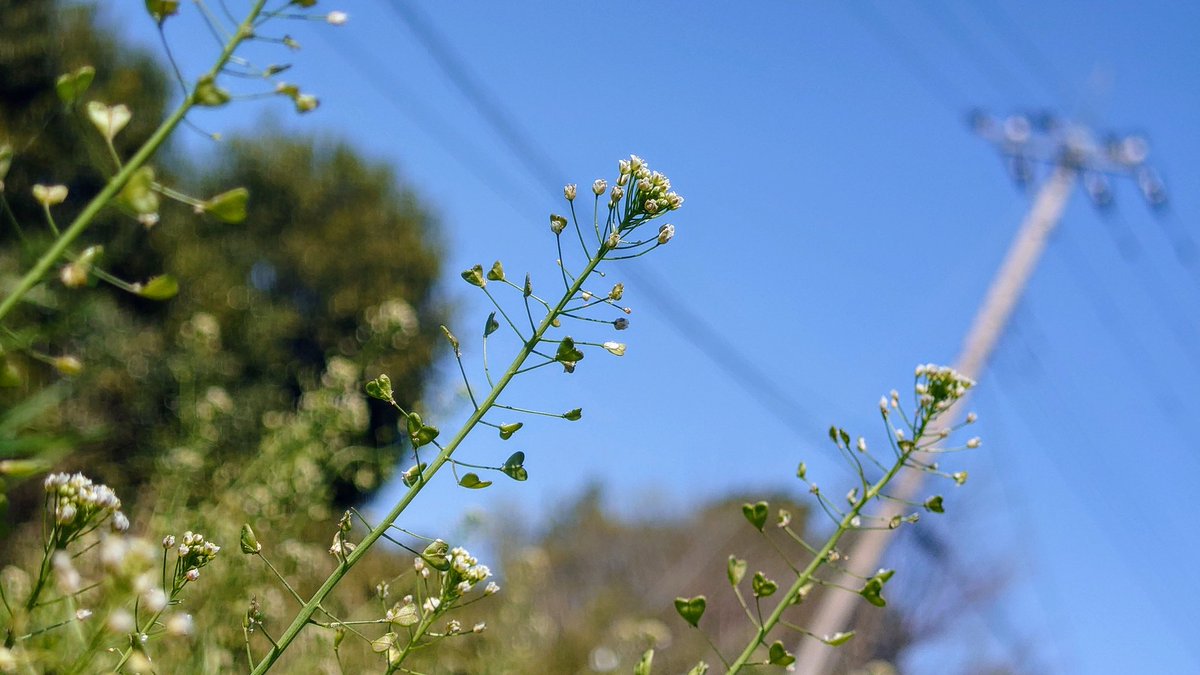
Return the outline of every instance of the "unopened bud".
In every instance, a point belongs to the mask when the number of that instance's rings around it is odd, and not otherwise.
[[[597,179],[593,184],[592,189],[595,195],[598,196],[602,195],[607,189],[607,182],[603,179]]]
[[[569,201],[573,201],[575,199],[577,192],[577,188],[576,184],[569,184],[564,187],[564,194],[565,198]]]

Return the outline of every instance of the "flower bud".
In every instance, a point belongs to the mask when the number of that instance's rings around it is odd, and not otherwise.
[[[629,324],[628,319],[622,317],[613,321],[613,324],[616,330],[624,330],[628,328]]]
[[[569,201],[573,201],[575,199],[577,192],[577,188],[576,184],[569,184],[564,187],[564,194],[565,198]]]
[[[603,179],[596,179],[593,184],[592,189],[595,195],[598,196],[602,195],[607,189],[607,182]]]
[[[615,356],[624,356],[626,349],[626,344],[615,342],[604,342],[602,347]]]
[[[673,225],[668,223],[661,226],[658,235],[657,240],[660,245],[665,244],[673,238],[675,233],[675,229]]]
[[[348,16],[345,12],[339,11],[331,11],[326,16],[326,22],[331,25],[338,26],[344,25],[348,21]]]

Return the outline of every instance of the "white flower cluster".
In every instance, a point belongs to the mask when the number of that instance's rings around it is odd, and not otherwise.
[[[485,565],[480,565],[477,559],[464,548],[456,547],[450,551],[451,570],[460,578],[455,589],[460,595],[468,592],[478,583],[488,579],[491,575],[490,569]]]
[[[93,518],[103,519],[112,515],[112,526],[115,531],[122,532],[129,528],[128,518],[120,511],[121,503],[113,490],[104,485],[95,483],[82,474],[55,473],[48,476],[44,482],[45,491],[54,498],[53,512],[56,523],[65,529],[77,531],[91,522]]]
[[[189,580],[196,581],[194,577],[198,578],[198,570],[209,563],[220,551],[221,547],[210,541],[206,541],[202,534],[186,531],[177,549],[178,556],[188,575]]]
[[[618,187],[623,186],[632,181],[638,187],[635,195],[634,210],[653,216],[660,213],[680,208],[685,199],[671,190],[671,182],[666,176],[656,171],[651,171],[646,162],[636,155],[631,155],[630,160],[619,160],[619,170]]]
[[[941,411],[947,409],[955,402],[966,394],[967,390],[976,385],[973,380],[959,373],[953,368],[931,364],[924,364],[916,367],[915,374],[917,381],[915,385],[915,391],[922,405],[935,411]]]

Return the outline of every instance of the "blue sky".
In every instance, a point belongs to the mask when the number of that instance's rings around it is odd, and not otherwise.
[[[794,466],[803,459],[821,484],[841,484],[847,475],[822,437],[831,422],[881,442],[875,404],[881,392],[908,386],[915,363],[951,361],[1030,198],[1014,187],[995,151],[964,124],[972,106],[1003,115],[1046,108],[1105,132],[1145,134],[1172,196],[1169,216],[1156,220],[1129,180],[1116,183],[1117,211],[1107,222],[1078,191],[978,389],[980,451],[957,458],[973,477],[965,488],[946,492],[949,514],[936,525],[966,566],[994,565],[1013,580],[995,610],[1037,649],[1032,666],[1061,673],[1196,672],[1200,654],[1187,630],[1198,594],[1187,579],[1200,550],[1193,532],[1200,447],[1190,426],[1200,409],[1200,260],[1179,261],[1180,241],[1199,239],[1200,65],[1200,6],[1188,3],[961,2],[647,3],[623,12],[606,3],[417,3],[419,11],[537,154],[522,161],[447,76],[389,2],[320,4],[350,13],[348,25],[278,24],[305,46],[298,54],[258,48],[262,62],[295,62],[284,78],[321,97],[317,113],[297,119],[280,100],[196,116],[199,125],[229,134],[272,119],[291,128],[348,139],[370,157],[394,164],[438,213],[448,251],[444,294],[461,308],[459,335],[473,335],[488,309],[456,275],[465,266],[501,259],[511,276],[528,269],[536,284],[556,279],[546,214],[561,210],[560,185],[614,177],[617,159],[636,152],[669,176],[686,199],[672,244],[636,262],[637,280],[660,289],[651,295],[625,276],[632,326],[619,337],[631,345],[622,360],[594,353],[572,377],[539,371],[516,386],[511,403],[555,410],[584,407],[583,422],[535,421],[506,444],[485,433],[463,448],[467,461],[499,462],[516,448],[527,452],[531,481],[467,493],[447,482],[423,497],[411,522],[429,529],[448,528],[470,509],[534,519],[552,513],[591,481],[604,484],[612,507],[626,513],[681,513],[704,500],[729,494],[795,490]],[[969,618],[937,650],[906,663],[909,672],[942,672],[948,662],[1001,646]],[[190,77],[212,59],[212,44],[194,18],[183,17],[166,32]],[[126,37],[152,46],[157,38],[138,1],[111,6],[110,18]],[[453,378],[429,403],[445,430],[466,412]],[[721,367],[737,360],[751,361],[783,398]],[[1137,254],[1121,254],[1112,231],[1136,242]],[[679,318],[700,315],[719,342]],[[207,142],[194,136],[185,142],[201,153]]]

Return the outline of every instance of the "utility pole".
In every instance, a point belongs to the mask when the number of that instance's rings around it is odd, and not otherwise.
[[[1012,116],[999,125],[983,115],[972,115],[972,127],[1005,155],[1014,179],[1023,186],[1032,177],[1032,162],[1050,162],[1054,168],[1050,176],[1040,188],[973,321],[957,357],[955,369],[974,380],[980,378],[1070,198],[1073,189],[1082,175],[1089,195],[1099,208],[1112,202],[1107,175],[1134,175],[1151,207],[1165,203],[1165,194],[1155,174],[1145,165],[1146,145],[1140,138],[1133,137],[1098,145],[1084,128],[1041,124],[1043,135],[1034,136],[1032,125],[1024,117]],[[888,530],[862,530],[846,554],[845,571],[834,583],[848,587],[857,586],[857,579],[874,574],[892,533]],[[822,597],[808,630],[820,637],[848,629],[848,623],[860,598],[854,593],[829,593]],[[924,472],[906,466],[899,475],[890,494],[895,500],[881,500],[880,516],[885,523],[903,512],[903,503],[916,500],[924,479]],[[797,650],[796,672],[806,675],[822,675],[830,671],[835,649],[815,639],[805,639]],[[952,424],[964,417],[971,390],[947,413]]]

